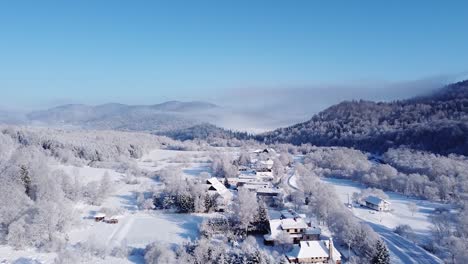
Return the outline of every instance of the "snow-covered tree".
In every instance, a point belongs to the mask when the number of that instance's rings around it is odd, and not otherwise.
[[[376,253],[373,257],[371,261],[372,264],[390,264],[390,257],[389,252],[384,242],[380,240],[379,239],[376,245]]]
[[[285,231],[283,231],[279,233],[276,239],[277,244],[281,247],[281,248],[283,255],[290,246],[291,246],[293,241],[290,235],[290,234]]]
[[[145,261],[146,264],[171,264],[176,263],[176,256],[174,252],[166,245],[156,242],[149,244],[145,249],[145,253],[144,257]]]
[[[416,203],[412,202],[411,202],[407,204],[408,208],[412,214],[413,217],[415,212],[416,213],[418,211],[418,207]]]
[[[256,193],[249,190],[245,188],[241,188],[238,192],[237,201],[233,203],[235,204],[234,209],[234,215],[237,220],[239,224],[239,229],[244,231],[246,234],[251,228],[251,226],[254,221],[258,211],[258,205],[256,195]]]

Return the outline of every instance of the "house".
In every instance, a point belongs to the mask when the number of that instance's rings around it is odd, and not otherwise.
[[[321,234],[321,229],[318,227],[310,227],[306,229],[303,235],[303,238],[301,238],[305,241],[309,241],[320,240]]]
[[[115,216],[111,216],[109,219],[105,220],[106,223],[113,224],[117,224],[119,222],[117,217]]]
[[[206,180],[207,192],[212,195],[218,195],[221,197],[218,200],[220,207],[224,207],[226,205],[230,203],[233,197],[232,193],[217,179],[217,178],[213,177]]]
[[[267,182],[260,182],[254,181],[256,182],[250,182],[242,184],[241,187],[246,188],[252,191],[256,191],[260,188],[266,188],[270,187],[270,184]]]
[[[106,215],[103,213],[99,213],[95,214],[94,218],[96,222],[100,222],[105,220]]]
[[[302,241],[297,245],[293,247],[292,251],[286,254],[286,258],[288,259],[289,263],[328,263],[341,264],[341,255],[338,250],[334,247],[331,237],[329,240],[307,241]]]
[[[270,187],[261,187],[263,188],[259,188],[255,191],[257,192],[257,196],[271,197],[275,197],[279,195],[280,195],[281,191],[279,189]]]
[[[306,217],[305,214],[299,214],[293,210],[291,209],[287,210],[282,210],[280,213],[280,217],[281,219],[292,218],[304,218]]]
[[[311,229],[303,218],[287,218],[283,219],[274,219],[269,221],[270,225],[270,233],[264,236],[264,240],[265,244],[273,245],[277,239],[281,232],[287,232],[291,238],[294,244],[296,244],[308,238],[315,239],[318,235],[319,239],[320,237],[321,230],[316,228]]]
[[[253,151],[253,153],[258,155],[263,153],[268,154],[276,154],[276,151],[274,149],[270,148],[266,148],[264,149],[258,149]]]
[[[255,164],[255,168],[257,172],[271,172],[274,164],[274,161],[270,159],[266,159],[268,160],[258,160]]]
[[[385,200],[375,196],[368,196],[365,200],[365,205],[370,208],[379,211],[389,211],[390,209],[390,205],[391,203]]]
[[[267,170],[269,171],[260,171],[256,172],[257,178],[260,179],[264,181],[273,181],[274,179],[273,171],[271,170]]]
[[[237,187],[242,187],[246,185],[256,185],[260,187],[262,186],[266,186],[266,187],[270,186],[270,184],[269,182],[265,182],[260,180],[256,178],[238,178],[237,183]]]

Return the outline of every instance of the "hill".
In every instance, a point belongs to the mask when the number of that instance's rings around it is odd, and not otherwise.
[[[468,155],[468,80],[449,85],[429,95],[405,100],[390,102],[346,101],[333,106],[321,112],[308,121],[288,127],[279,129],[257,136],[257,139],[271,143],[276,142],[291,143],[297,145],[304,143],[309,143],[320,146],[345,146],[378,153],[393,147],[404,146],[444,154],[454,153]]]
[[[61,126],[65,125],[91,129],[107,129],[133,131],[142,131],[159,132],[186,128],[212,120],[218,107],[214,104],[202,102],[188,102],[171,101],[154,105],[129,105],[112,103],[94,106],[84,105],[78,104],[61,106],[42,111],[31,112],[27,116],[28,120],[35,124],[43,124],[57,126]]]
[[[160,135],[164,135],[176,140],[180,140],[182,141],[186,140],[201,139],[211,139],[215,138],[228,139],[236,138],[242,140],[249,139],[252,137],[248,133],[242,132],[236,132],[218,127],[212,124],[204,123],[187,128],[175,130],[159,133]]]

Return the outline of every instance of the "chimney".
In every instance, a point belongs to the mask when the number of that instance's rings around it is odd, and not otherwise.
[[[329,257],[330,261],[334,261],[333,254],[333,242],[331,236],[329,239]]]

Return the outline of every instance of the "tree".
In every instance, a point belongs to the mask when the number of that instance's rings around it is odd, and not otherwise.
[[[241,188],[238,193],[237,200],[238,200],[234,208],[235,219],[236,217],[239,224],[239,228],[248,234],[249,229],[254,221],[257,214],[258,206],[256,194],[245,188]]]
[[[22,248],[28,245],[29,241],[27,230],[27,225],[24,219],[25,218],[21,218],[9,225],[8,232],[7,240],[8,244],[18,249]]]
[[[206,213],[209,213],[212,208],[215,204],[215,202],[209,193],[206,193],[204,197],[204,208]]]
[[[394,230],[394,232],[401,236],[406,238],[412,241],[414,241],[415,237],[415,234],[412,228],[408,225],[398,225]]]
[[[411,202],[407,204],[408,208],[412,214],[413,217],[415,212],[416,213],[418,211],[418,207],[416,203],[412,202]]]
[[[109,173],[110,172],[106,171],[101,179],[99,189],[99,191],[103,197],[107,197],[112,191],[112,184]]]
[[[21,165],[20,168],[20,177],[21,181],[25,188],[25,192],[28,196],[32,197],[30,195],[31,183],[31,179],[30,174],[27,167],[25,165]]]
[[[238,159],[237,162],[239,165],[246,166],[250,165],[251,162],[250,153],[246,152],[247,151],[242,151],[240,154]]]
[[[281,247],[283,255],[285,253],[287,248],[291,245],[293,241],[290,235],[290,234],[285,231],[283,231],[279,233],[276,239],[277,242],[280,247]]]
[[[269,223],[268,214],[267,210],[266,205],[263,201],[260,201],[258,204],[258,214],[255,222],[257,231],[265,234],[268,233],[269,229]]]
[[[390,264],[390,259],[389,252],[385,244],[382,240],[378,240],[376,246],[376,252],[371,261],[372,264]]]
[[[154,202],[152,198],[149,198],[147,199],[143,202],[142,207],[145,210],[153,210],[155,207]]]
[[[157,242],[155,242],[148,245],[145,250],[145,256],[144,254],[145,263],[150,264],[171,264],[176,262],[176,254],[165,245]]]

